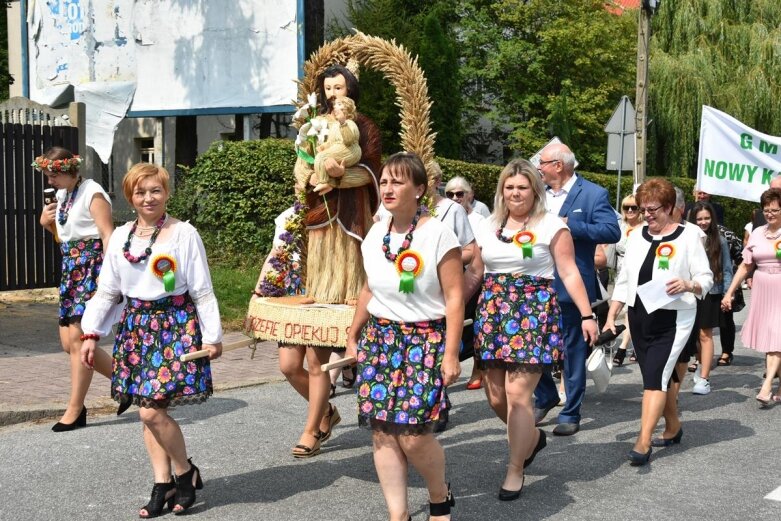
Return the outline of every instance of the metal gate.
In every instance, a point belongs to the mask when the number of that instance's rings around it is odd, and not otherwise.
[[[0,124],[2,128],[2,141],[0,145],[0,290],[28,289],[57,286],[59,282],[61,255],[52,235],[39,225],[39,217],[43,208],[43,190],[45,186],[45,177],[31,166],[33,159],[52,146],[62,146],[76,153],[84,149],[84,132],[78,128],[84,121],[84,104],[72,103],[66,109],[54,109],[31,101],[25,98],[14,98],[0,104]]]

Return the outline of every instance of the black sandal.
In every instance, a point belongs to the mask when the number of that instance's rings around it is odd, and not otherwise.
[[[623,364],[626,354],[626,349],[623,349],[619,348],[618,350],[617,348],[615,355],[613,359],[613,365],[617,367],[621,367]]]
[[[689,364],[687,368],[688,372],[692,373],[696,372],[696,371],[698,367],[698,363],[695,359],[695,361],[690,364]]]
[[[344,368],[342,372],[342,388],[352,388],[356,380],[356,366],[352,365],[354,366],[349,366]],[[351,377],[347,375],[350,373]]]
[[[336,385],[334,384],[330,384],[330,391],[329,398],[332,398],[336,396]]]
[[[191,458],[187,458],[192,468],[183,474],[175,476],[176,486],[175,502],[174,509],[177,505],[182,508],[178,510],[173,510],[174,515],[182,515],[196,502],[196,489],[199,490],[203,488],[203,484],[200,472],[197,466],[192,463]],[[195,484],[193,484],[193,478],[195,478]]]
[[[314,436],[315,440],[312,446],[308,446],[303,444],[298,444],[293,448],[292,453],[293,457],[299,459],[305,459],[313,457],[317,455],[321,452],[321,446],[322,432],[320,432]]]
[[[160,516],[165,505],[169,510],[173,509],[176,496],[174,477],[171,482],[163,483],[155,483],[151,493],[149,502],[140,509],[146,511],[146,515],[139,513],[139,517],[144,519],[153,518]],[[168,494],[174,490],[174,494]]]
[[[337,408],[333,405],[329,403],[329,412],[327,416],[329,425],[327,431],[320,431],[319,441],[323,443],[331,438],[333,427],[341,422],[341,417]]]
[[[731,353],[722,353],[721,357],[719,358],[717,362],[717,366],[729,366],[732,364],[733,358],[733,354]],[[725,359],[725,355],[727,356]]]
[[[450,483],[448,483],[448,489],[447,496],[444,502],[438,503],[429,503],[430,516],[442,516],[451,514],[451,509],[455,504],[455,500],[451,492]]]

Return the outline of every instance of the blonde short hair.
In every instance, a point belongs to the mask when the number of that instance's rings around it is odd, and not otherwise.
[[[133,165],[124,177],[122,183],[123,193],[127,201],[132,204],[132,199],[133,191],[140,182],[146,179],[151,178],[159,182],[162,186],[167,195],[170,193],[169,182],[170,176],[166,169],[160,166],[148,163],[138,163]]]

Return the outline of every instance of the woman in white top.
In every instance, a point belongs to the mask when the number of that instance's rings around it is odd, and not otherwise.
[[[137,213],[137,219],[118,228],[109,241],[97,294],[88,304],[83,319],[82,364],[92,368],[95,359],[97,340],[110,334],[112,325],[121,311],[113,352],[114,361],[111,388],[112,397],[118,401],[129,400],[139,407],[144,440],[151,463],[155,481],[150,500],[139,512],[141,518],[157,517],[165,504],[176,514],[182,513],[195,503],[195,489],[203,486],[199,469],[188,459],[184,438],[177,421],[168,414],[168,407],[203,402],[213,393],[210,360],[221,355],[222,330],[217,302],[214,294],[204,247],[198,232],[191,225],[169,216],[166,211],[166,204],[170,196],[168,171],[153,164],[140,163],[133,166],[123,179],[123,193]],[[201,350],[207,351],[209,356],[182,363],[180,356]]]
[[[60,420],[51,429],[56,432],[68,431],[86,425],[87,410],[84,401],[94,372],[83,367],[80,362],[81,334],[80,324],[86,303],[95,293],[103,259],[104,246],[108,241],[113,229],[110,198],[100,185],[92,180],[83,178],[78,174],[82,159],[68,150],[60,147],[51,147],[32,164],[46,176],[49,185],[57,189],[56,201],[46,205],[40,217],[40,224],[58,238],[62,255],[62,272],[59,290],[59,330],[61,343],[65,352],[69,354],[71,381],[70,398],[65,412]],[[109,379],[111,374],[111,358],[102,351],[96,355],[95,369]],[[124,411],[125,407],[120,407],[118,414]]]
[[[359,423],[372,429],[375,466],[392,521],[404,521],[411,519],[407,502],[407,467],[411,463],[424,478],[430,497],[430,521],[449,519],[454,501],[445,477],[445,459],[443,449],[431,432],[444,406],[444,387],[456,381],[460,372],[458,353],[463,322],[463,273],[460,247],[455,235],[446,225],[426,214],[420,201],[426,192],[427,182],[425,167],[417,155],[403,152],[390,157],[383,168],[380,183],[380,195],[391,217],[377,223],[371,228],[361,247],[367,281],[360,295],[347,344],[347,354],[357,357],[358,371],[356,383],[359,409]]]
[[[680,354],[688,340],[693,328],[696,314],[696,298],[702,298],[710,289],[713,279],[698,228],[681,225],[673,216],[676,200],[675,188],[668,181],[656,178],[648,180],[639,187],[635,195],[641,214],[645,215],[646,225],[629,236],[622,270],[618,274],[606,323],[603,329],[615,332],[615,319],[626,303],[629,307],[627,314],[632,338],[643,378],[644,390],[642,404],[640,433],[628,457],[633,466],[645,465],[650,459],[652,446],[662,447],[681,442],[682,431],[677,411],[677,392],[667,390],[671,381],[681,382],[683,374],[676,366]],[[649,284],[662,287],[670,300],[659,302],[659,297],[649,300],[638,288]],[[653,432],[662,414],[665,419],[665,429],[661,438],[652,440]]]
[[[484,372],[484,385],[490,406],[507,427],[510,456],[506,474],[498,496],[503,501],[516,500],[520,495],[524,481],[524,470],[546,444],[545,432],[535,428],[532,395],[543,371],[549,371],[560,363],[563,345],[560,310],[553,282],[555,268],[582,316],[583,337],[590,343],[597,337],[598,329],[583,282],[575,263],[573,240],[566,225],[558,216],[546,212],[544,187],[536,168],[527,160],[517,159],[510,162],[500,174],[496,192],[494,214],[476,228],[478,249],[466,275],[466,292],[471,295],[482,284],[475,320],[475,348],[480,367]]]

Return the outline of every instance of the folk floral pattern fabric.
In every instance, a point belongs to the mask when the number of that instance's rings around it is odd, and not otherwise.
[[[200,327],[195,306],[188,293],[152,301],[129,299],[123,314],[115,342],[113,357],[112,398],[121,402],[129,399],[136,405],[155,408],[205,401],[212,392],[212,377],[208,358],[202,358],[187,362],[180,362],[180,356],[200,349],[202,343]]]
[[[62,265],[61,283],[59,289],[59,325],[64,326],[80,321],[85,309],[86,303],[94,294],[97,289],[97,281],[103,261],[103,247],[100,239],[86,239],[77,241],[64,242],[60,244],[62,256]]]
[[[363,331],[357,354],[358,370],[356,383],[359,412],[359,424],[373,429],[400,434],[413,434],[427,432],[438,418],[444,403],[443,383],[440,370],[445,347],[444,336],[444,320],[411,323],[397,322],[371,317]]]
[[[478,362],[481,368],[504,367],[510,370],[548,370],[558,363],[562,355],[563,343],[560,313],[557,296],[550,279],[519,274],[500,273],[496,274],[487,273],[480,293],[474,326],[475,332],[475,349],[478,354]]]

